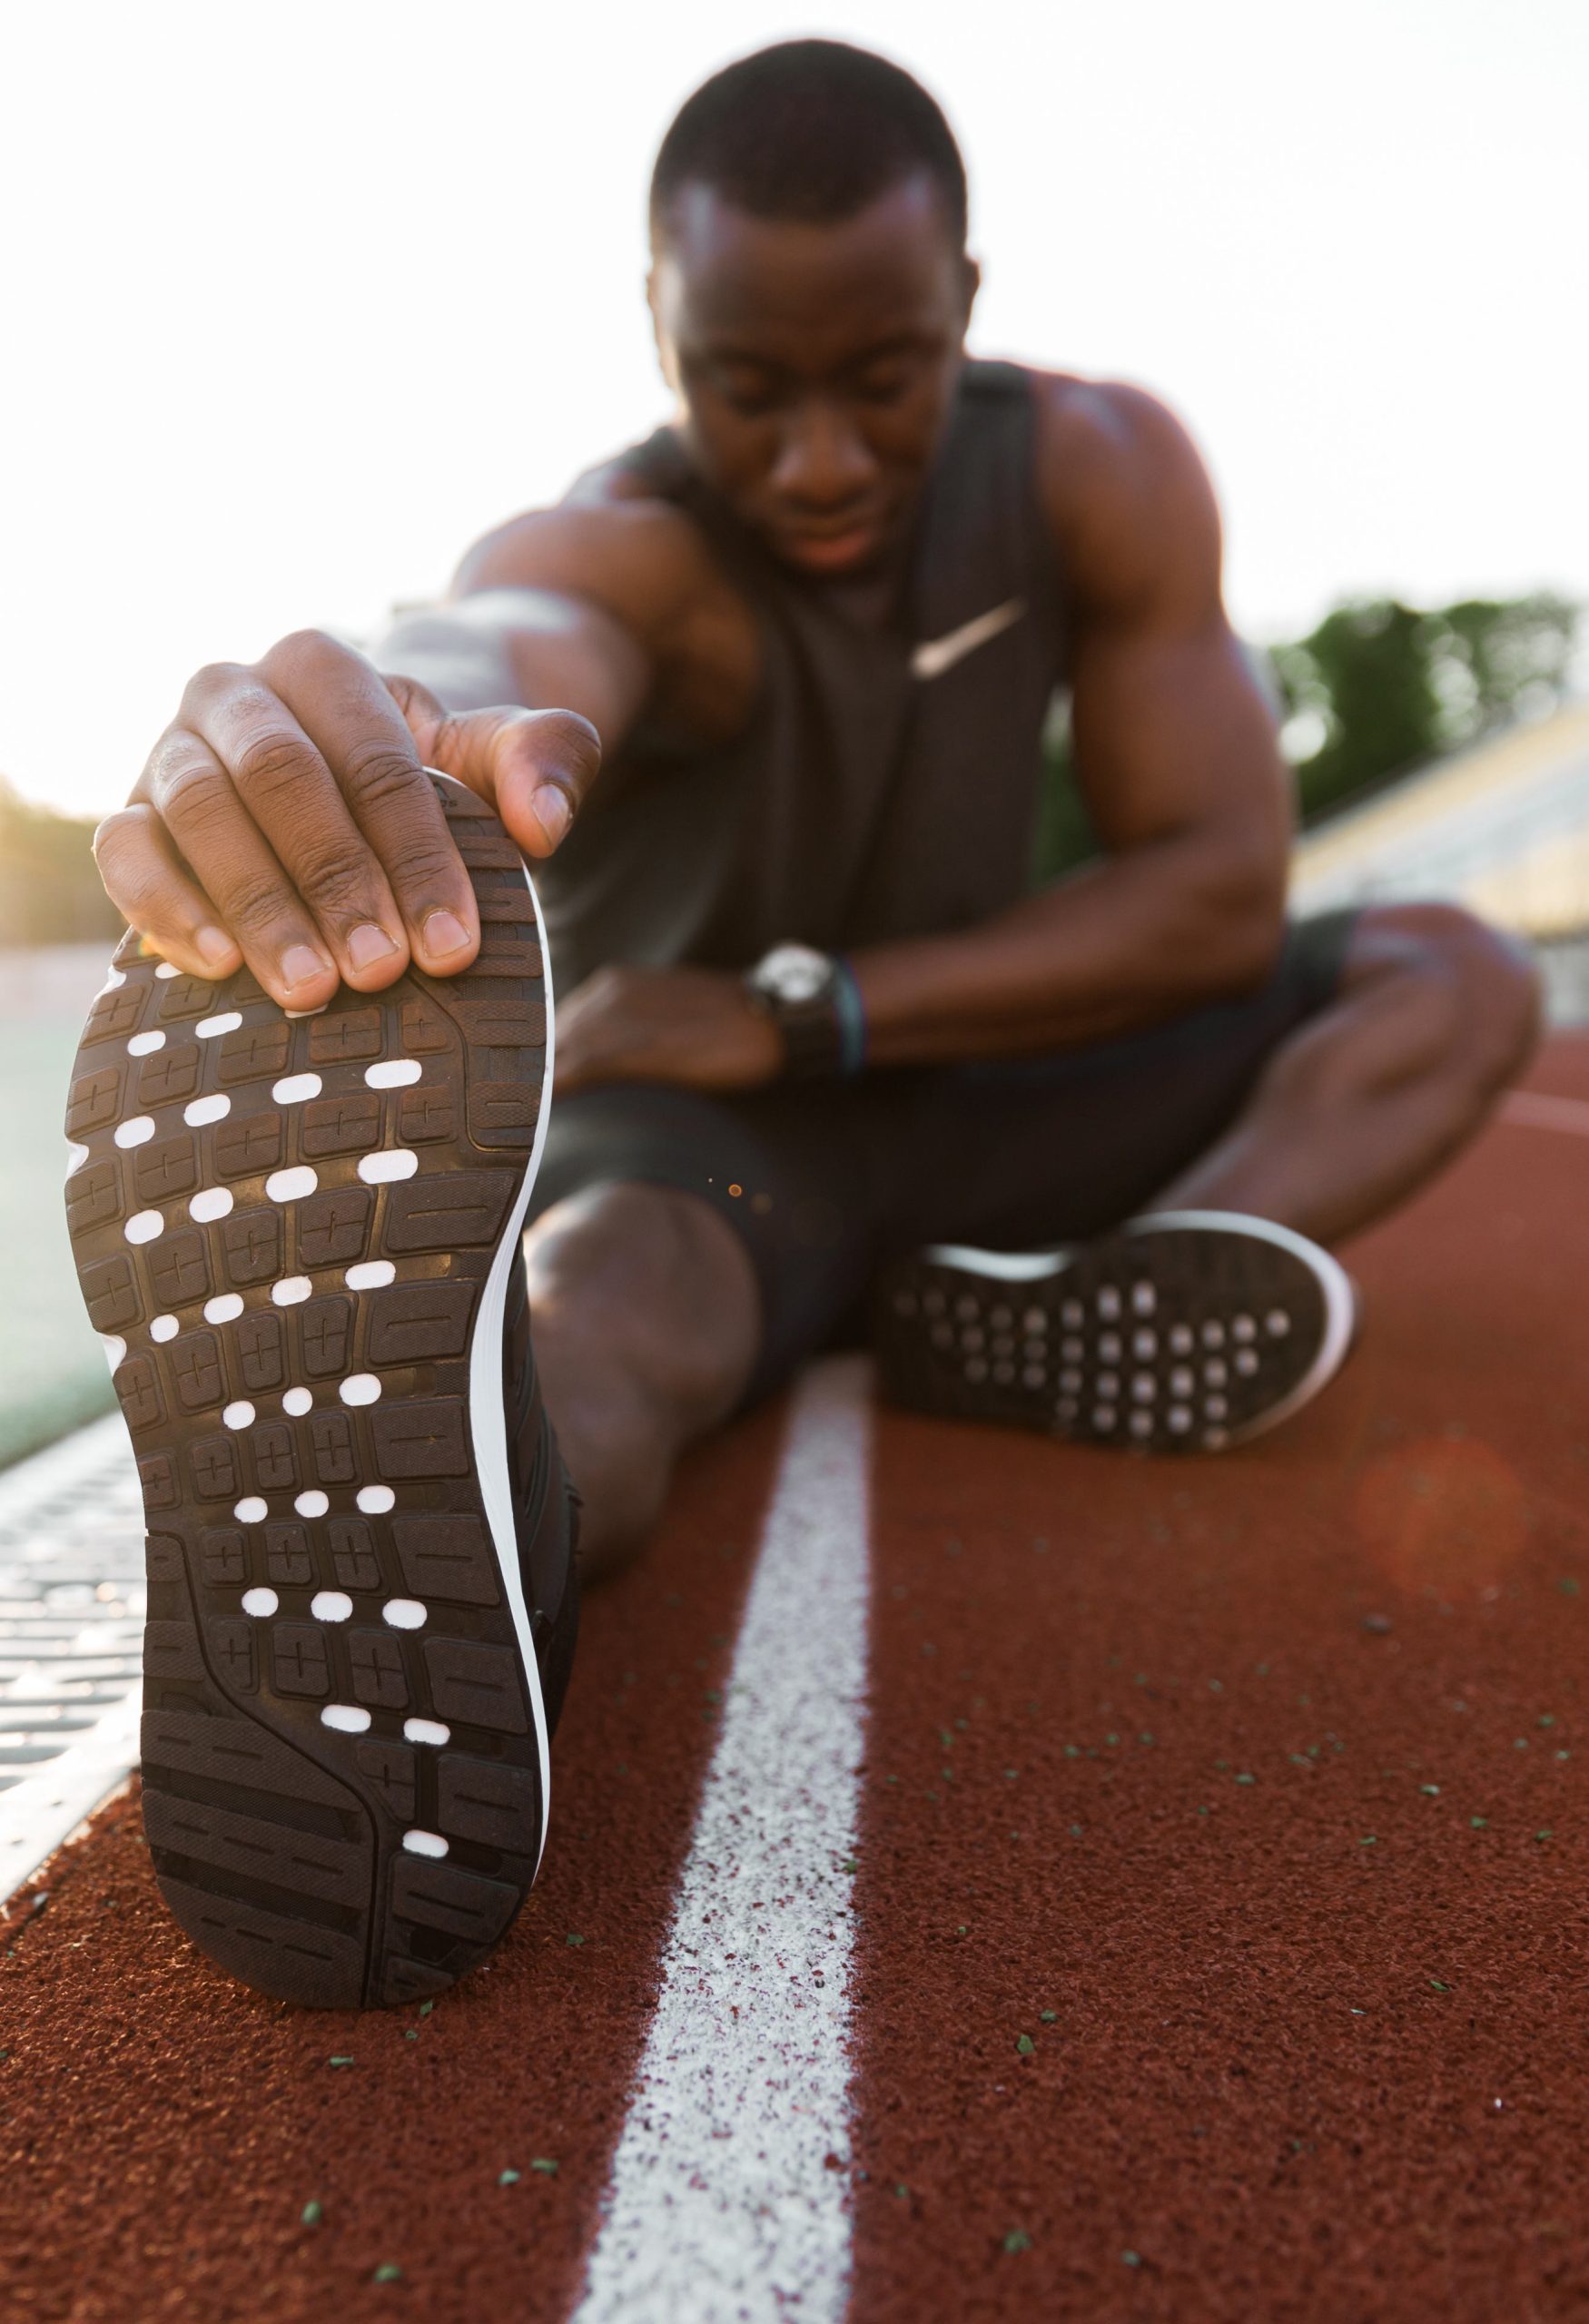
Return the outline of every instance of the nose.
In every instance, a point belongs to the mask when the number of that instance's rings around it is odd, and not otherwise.
[[[861,497],[872,487],[877,466],[864,440],[847,416],[830,402],[814,399],[795,408],[781,442],[770,480],[780,497],[814,510],[840,509]]]

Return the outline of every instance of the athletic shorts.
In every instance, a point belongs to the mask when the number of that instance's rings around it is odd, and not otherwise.
[[[847,1082],[793,1083],[740,1095],[707,1095],[656,1084],[618,1084],[576,1092],[555,1103],[530,1216],[597,1185],[636,1182],[684,1189],[710,1202],[742,1236],[760,1282],[764,1336],[746,1403],[768,1393],[814,1350],[864,1337],[866,1292],[878,1266],[920,1244],[950,1241],[1011,1250],[1093,1236],[1149,1205],[1232,1124],[1277,1048],[1337,996],[1355,915],[1348,910],[1291,923],[1275,971],[1260,989],[1125,1037],[1021,1059],[876,1070]]]

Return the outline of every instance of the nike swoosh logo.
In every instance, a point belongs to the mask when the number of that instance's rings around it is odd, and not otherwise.
[[[1022,618],[1026,611],[1025,600],[1017,596],[974,617],[940,638],[918,644],[912,652],[910,665],[913,676],[928,681],[944,674],[955,664]]]

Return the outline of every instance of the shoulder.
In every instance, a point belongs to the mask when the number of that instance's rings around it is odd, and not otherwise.
[[[1159,399],[1135,385],[1036,371],[1031,376],[1037,407],[1036,458],[1038,489],[1079,603],[1121,610],[1136,601],[1151,602],[1169,589],[1218,583],[1220,550],[1218,507],[1204,462],[1184,423]]]

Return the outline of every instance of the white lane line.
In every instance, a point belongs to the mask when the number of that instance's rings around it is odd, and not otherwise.
[[[144,1609],[142,1502],[135,1462],[122,1418],[116,1413],[79,1431],[0,1475],[0,1903],[10,1897],[123,1779],[136,1758],[140,1650]]]
[[[67,1844],[104,1801],[123,1784],[139,1758],[140,1696],[134,1692],[114,1705],[39,1775],[22,1780],[0,1797],[0,1904],[9,1899],[58,1848]]]
[[[804,2324],[839,2324],[847,2302],[852,2261],[847,2175],[850,2149],[848,2028],[852,1939],[850,1859],[855,1838],[866,1668],[870,1372],[864,1360],[845,1356],[814,1365],[799,1384],[735,1656],[722,1726],[662,1963],[661,1994],[617,2147],[577,2324],[782,2324],[793,2308]]]
[[[1589,1102],[1540,1092],[1515,1090],[1506,1095],[1499,1109],[1500,1118],[1514,1125],[1552,1129],[1589,1137]]]

